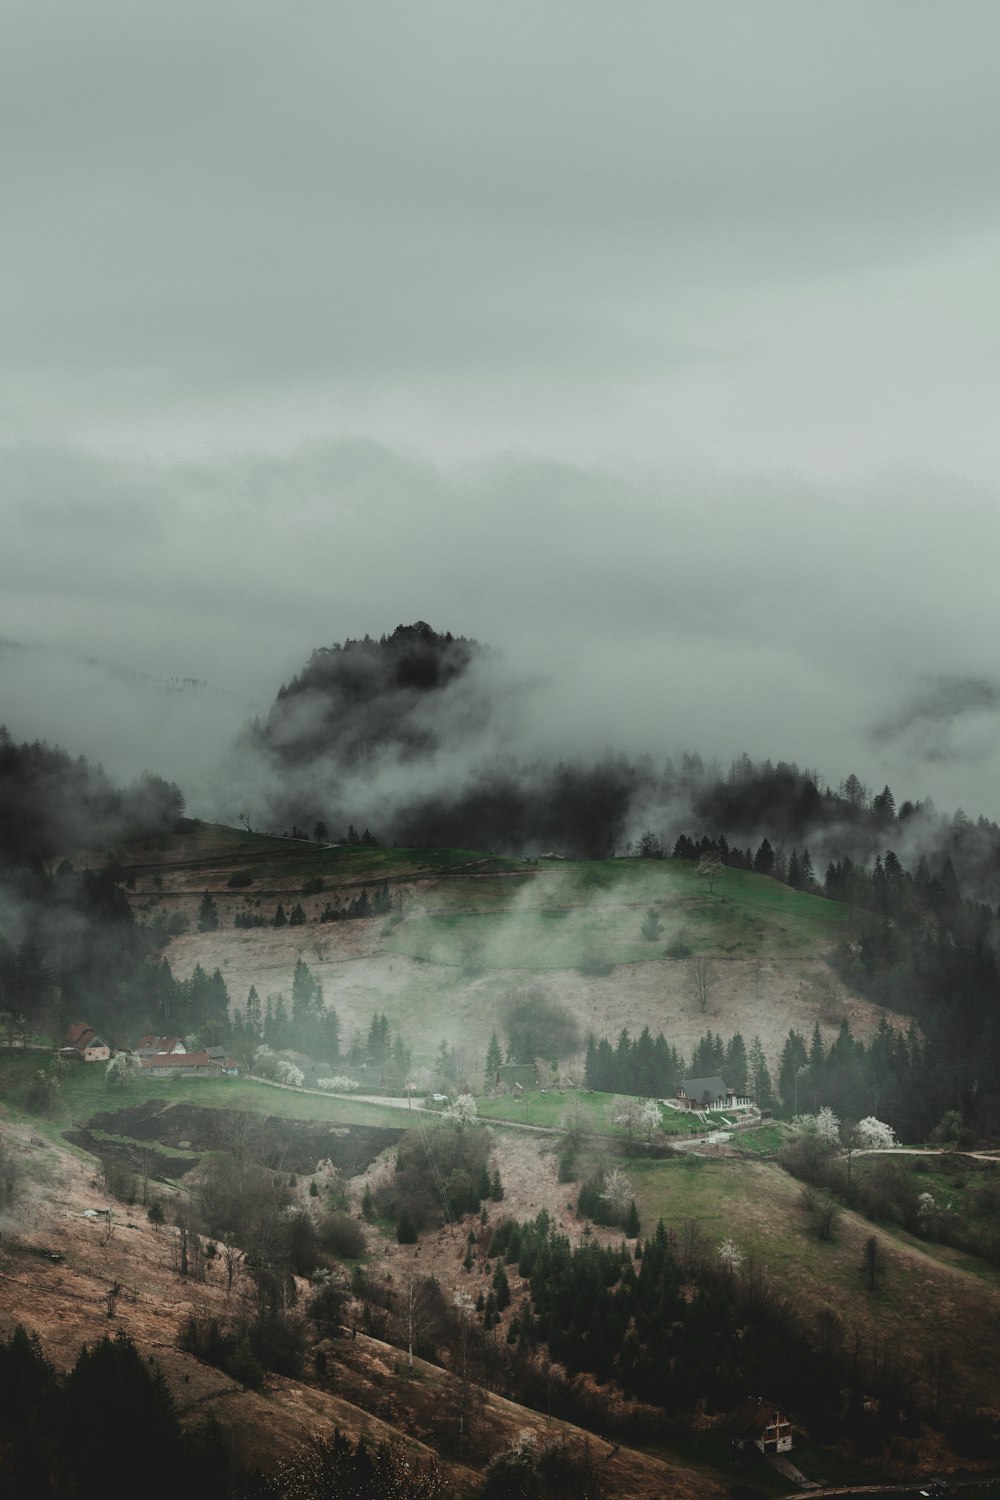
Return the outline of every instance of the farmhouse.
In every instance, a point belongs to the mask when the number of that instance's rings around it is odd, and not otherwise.
[[[793,1446],[791,1421],[784,1409],[775,1402],[759,1398],[751,1398],[738,1413],[739,1435],[735,1441],[741,1447],[752,1442],[764,1455],[788,1452]]]
[[[187,1049],[181,1037],[174,1036],[159,1036],[149,1035],[141,1038],[133,1050],[141,1057],[159,1054],[185,1054]]]
[[[750,1109],[753,1101],[747,1096],[740,1096],[719,1077],[685,1079],[678,1087],[674,1099],[676,1107],[689,1110],[707,1110]]]
[[[73,1056],[85,1062],[107,1061],[110,1057],[110,1046],[99,1037],[93,1028],[82,1022],[74,1022],[67,1030],[62,1047],[59,1049],[61,1054]]]

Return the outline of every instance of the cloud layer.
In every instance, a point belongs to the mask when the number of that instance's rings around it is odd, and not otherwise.
[[[0,634],[160,677],[195,676],[217,688],[203,732],[84,667],[26,671],[0,656],[1,714],[20,737],[43,732],[130,774],[148,764],[191,782],[200,761],[318,645],[418,618],[505,647],[513,676],[549,675],[521,731],[529,747],[603,746],[794,758],[838,782],[848,771],[995,816],[997,474],[995,276],[1000,230],[994,167],[1000,129],[992,70],[1000,28],[995,5],[969,2],[958,16],[922,1],[813,8],[790,3],[472,5],[177,3],[10,6],[0,67],[6,270],[0,297]],[[960,687],[984,684],[971,707]]]

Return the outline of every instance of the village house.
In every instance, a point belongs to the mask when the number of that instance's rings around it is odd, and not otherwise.
[[[134,1050],[139,1057],[161,1054],[184,1054],[187,1050],[182,1038],[175,1036],[158,1036],[150,1035],[141,1037]]]
[[[760,1398],[750,1398],[737,1415],[738,1435],[734,1442],[739,1448],[751,1443],[766,1455],[788,1452],[793,1447],[792,1425],[788,1414],[778,1403]]]
[[[73,1057],[86,1062],[108,1061],[111,1054],[110,1047],[96,1032],[92,1027],[82,1022],[75,1022],[68,1028],[62,1045],[59,1051],[60,1055]]]
[[[734,1089],[728,1088],[721,1077],[684,1079],[678,1087],[674,1097],[675,1107],[694,1111],[751,1109],[753,1104],[751,1097],[738,1095]]]

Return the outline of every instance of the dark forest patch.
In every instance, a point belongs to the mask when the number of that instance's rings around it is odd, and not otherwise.
[[[183,1102],[152,1098],[134,1106],[94,1115],[85,1125],[65,1134],[67,1138],[102,1157],[112,1143],[92,1139],[92,1130],[141,1141],[150,1141],[175,1150],[206,1152],[230,1150],[243,1133],[252,1130],[255,1152],[267,1167],[303,1174],[314,1172],[321,1161],[328,1160],[347,1177],[361,1173],[384,1149],[395,1144],[405,1132],[391,1128],[296,1120],[283,1117],[246,1114],[237,1110],[211,1108]],[[186,1171],[196,1163],[186,1157],[176,1159]],[[137,1157],[143,1155],[141,1146],[134,1147]]]
[[[151,1137],[149,1146],[127,1141],[111,1140],[98,1136],[88,1127],[80,1125],[63,1132],[63,1138],[93,1155],[101,1162],[107,1173],[149,1178],[158,1181],[175,1181],[198,1164],[198,1157],[193,1155],[178,1155],[163,1149]],[[97,1125],[95,1116],[95,1128],[107,1130],[106,1124]]]

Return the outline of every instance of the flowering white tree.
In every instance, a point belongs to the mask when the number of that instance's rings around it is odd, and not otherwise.
[[[474,1124],[478,1118],[478,1110],[474,1097],[470,1094],[461,1094],[445,1109],[443,1117],[451,1123],[458,1125]]]
[[[359,1089],[361,1084],[345,1075],[338,1075],[328,1078],[320,1078],[316,1080],[316,1086],[321,1089],[337,1092],[351,1092]]]
[[[742,1251],[732,1238],[726,1237],[719,1245],[718,1253],[720,1262],[724,1270],[729,1274],[735,1276],[741,1271],[744,1263],[744,1255]]]
[[[254,1053],[252,1061],[252,1072],[260,1077],[273,1079],[276,1075],[276,1064],[277,1058],[273,1049],[268,1044],[262,1044]]]
[[[127,1052],[119,1052],[109,1060],[106,1066],[106,1075],[108,1083],[113,1087],[122,1088],[129,1086],[139,1076],[141,1068],[139,1060],[134,1054]]]
[[[654,1100],[627,1096],[616,1098],[613,1118],[616,1125],[625,1130],[630,1139],[641,1136],[649,1142],[661,1123],[660,1105]]]
[[[616,1167],[607,1173],[600,1196],[616,1215],[623,1216],[633,1196],[633,1191],[628,1175],[620,1168]]]
[[[838,1144],[840,1139],[840,1120],[829,1107],[823,1106],[816,1116],[816,1132],[820,1138],[832,1145]]]
[[[277,1061],[275,1068],[277,1082],[293,1087],[300,1088],[304,1085],[305,1077],[303,1070],[286,1059],[282,1058]]]
[[[896,1145],[896,1139],[892,1127],[873,1116],[869,1116],[859,1121],[856,1127],[856,1134],[860,1147],[865,1150],[879,1150],[890,1149]]]

